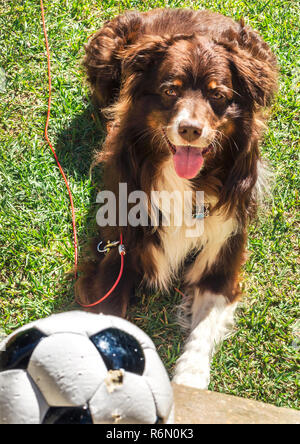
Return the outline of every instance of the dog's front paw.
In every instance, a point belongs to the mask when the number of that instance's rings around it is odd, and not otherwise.
[[[177,384],[191,387],[199,389],[206,390],[208,387],[210,380],[209,376],[205,375],[189,373],[184,373],[180,374],[175,374],[174,379],[173,377],[173,382]]]
[[[207,389],[210,381],[210,368],[209,359],[203,357],[199,361],[199,356],[195,356],[192,354],[187,352],[182,355],[178,361],[173,379],[174,383],[191,387],[199,389]]]

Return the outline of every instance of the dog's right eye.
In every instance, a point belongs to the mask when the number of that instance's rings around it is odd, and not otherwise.
[[[168,89],[167,89],[164,91],[166,95],[171,96],[177,96],[177,94],[175,90],[175,89],[170,88]]]

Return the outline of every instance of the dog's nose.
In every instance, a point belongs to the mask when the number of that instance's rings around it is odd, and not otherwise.
[[[179,125],[178,128],[178,132],[182,138],[189,142],[193,142],[201,136],[203,129],[203,128],[198,122],[194,122],[185,120],[182,120]]]

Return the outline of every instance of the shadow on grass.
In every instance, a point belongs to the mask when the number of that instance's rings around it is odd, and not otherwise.
[[[88,178],[91,164],[94,152],[100,149],[105,137],[104,127],[99,116],[98,111],[93,104],[89,102],[86,109],[75,117],[71,122],[58,136],[56,143],[56,149],[59,160],[67,176],[73,176],[79,180]]]
[[[98,111],[91,101],[89,101],[85,110],[81,113],[75,116],[69,124],[57,137],[55,144],[56,153],[59,161],[67,178],[73,177],[74,181],[80,188],[82,183],[87,184],[87,189],[82,192],[86,195],[81,198],[81,206],[83,200],[85,209],[78,228],[79,265],[84,258],[89,241],[96,232],[96,197],[98,190],[102,184],[102,173],[101,168],[95,168],[92,173],[92,180],[90,169],[95,152],[101,150],[101,146],[105,138],[104,126]],[[74,284],[73,273],[69,275],[65,275],[59,285],[61,290],[62,297],[57,300],[55,311],[57,312],[81,308],[74,300]],[[76,213],[76,190],[73,196]]]

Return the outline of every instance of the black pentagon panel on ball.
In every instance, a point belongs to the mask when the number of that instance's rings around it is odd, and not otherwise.
[[[50,425],[57,425],[61,424],[68,425],[66,424],[81,425],[86,425],[93,424],[92,416],[88,407],[86,406],[81,406],[77,407],[50,407],[43,421],[43,424]]]
[[[117,328],[108,328],[90,337],[91,340],[101,355],[105,363],[108,370],[116,370],[123,369],[130,372],[141,375],[143,374],[145,366],[145,357],[142,348],[136,339],[131,335]]]
[[[46,337],[43,333],[38,330],[34,328],[30,328],[30,329],[22,331],[13,336],[8,342],[4,351],[0,353],[0,372],[3,371],[17,369],[27,369],[28,364],[31,356],[35,348],[42,339]]]

